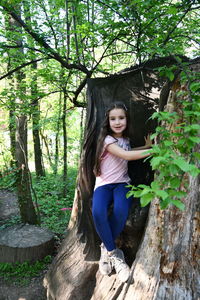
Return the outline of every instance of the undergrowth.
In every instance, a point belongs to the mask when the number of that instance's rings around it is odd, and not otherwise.
[[[69,167],[68,169],[67,190],[67,196],[63,197],[62,193],[63,187],[63,182],[61,174],[46,173],[46,176],[41,178],[37,179],[34,173],[32,175],[32,188],[34,192],[33,195],[33,201],[38,204],[39,211],[41,220],[41,226],[47,228],[57,235],[61,235],[65,233],[70,217],[73,203],[75,187],[76,183],[77,169]],[[12,173],[7,176],[3,177],[5,179],[1,183],[0,188],[8,189],[14,191],[15,189],[15,182],[13,178],[13,174]],[[11,218],[5,221],[0,223],[0,229],[17,224],[21,222],[19,216],[12,216]],[[12,180],[10,180],[12,176]]]
[[[39,179],[36,178],[35,174],[32,174],[33,201],[37,201],[39,209],[41,221],[41,227],[45,227],[52,231],[59,242],[62,238],[66,231],[70,216],[73,203],[77,172],[77,169],[68,167],[67,192],[67,196],[63,197],[62,193],[63,187],[63,182],[61,174],[46,173],[46,176]],[[0,263],[0,277],[7,282],[13,282],[17,285],[28,285],[33,277],[39,276],[47,267],[51,263],[52,257],[48,256],[42,260],[31,263],[27,262],[21,263]],[[15,182],[13,172],[4,177],[4,181],[1,181],[0,189],[7,189],[13,191],[15,190]],[[20,224],[21,222],[20,216],[16,215],[0,223],[0,230],[12,225]]]
[[[51,256],[47,256],[43,259],[37,261],[33,263],[27,262],[21,263],[15,262],[17,263],[0,263],[0,276],[4,281],[8,283],[12,283],[15,282],[15,284],[20,285],[25,285],[29,284],[32,278],[40,275],[42,271],[46,269],[51,262],[52,261],[52,257]]]

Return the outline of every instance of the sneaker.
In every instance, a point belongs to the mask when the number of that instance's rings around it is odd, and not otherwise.
[[[102,275],[109,275],[112,271],[112,265],[110,257],[107,250],[103,244],[101,244],[101,254],[99,262],[99,270]]]
[[[128,265],[126,264],[123,252],[119,249],[117,248],[111,252],[111,256],[110,256],[112,263],[113,267],[114,267],[119,279],[120,279],[121,282],[125,282],[129,279],[130,273],[130,269]]]

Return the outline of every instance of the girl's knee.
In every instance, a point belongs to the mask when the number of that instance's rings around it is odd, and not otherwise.
[[[101,210],[97,209],[94,207],[93,206],[92,212],[93,220],[94,218],[95,222],[101,223],[106,221],[107,219],[107,213],[103,213]]]

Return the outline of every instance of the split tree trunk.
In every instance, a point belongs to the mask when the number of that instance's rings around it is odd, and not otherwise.
[[[81,165],[79,171],[78,184],[71,218],[67,235],[58,254],[44,280],[44,284],[47,289],[47,300],[72,300],[76,299],[109,300],[154,300],[170,299],[177,300],[195,300],[200,297],[199,288],[198,238],[199,224],[199,178],[189,178],[188,196],[183,200],[186,207],[184,213],[173,206],[161,212],[157,200],[152,202],[148,215],[148,208],[141,209],[134,200],[133,209],[128,220],[123,234],[120,238],[119,242],[125,253],[127,260],[131,266],[131,277],[127,284],[121,283],[115,274],[108,276],[102,276],[98,270],[99,248],[99,241],[95,233],[91,213],[91,199],[94,180],[92,172],[95,143],[96,128],[103,116],[104,106],[110,100],[118,100],[116,96],[120,96],[125,92],[120,84],[120,77],[115,84],[113,95],[103,81],[104,91],[100,89],[101,82],[97,81],[98,88],[92,87],[92,102],[89,97],[89,102],[87,119],[89,125],[86,129],[85,142],[83,148]],[[144,113],[141,100],[139,107],[128,96],[124,101],[136,119],[139,114],[141,121],[136,123],[142,132],[138,139],[136,128],[134,135],[137,144],[141,144],[139,139],[145,132],[142,126]],[[152,180],[151,173],[143,163],[135,168],[130,167],[133,175],[137,178],[136,183],[147,183]],[[97,104],[97,99],[94,105],[97,94],[104,99]],[[127,81],[123,76],[123,85],[129,90]],[[147,213],[148,219],[144,233],[144,230]],[[118,87],[119,94],[115,92]],[[147,106],[146,110],[152,112]],[[110,85],[115,83],[109,81]],[[107,94],[104,92],[108,89]]]

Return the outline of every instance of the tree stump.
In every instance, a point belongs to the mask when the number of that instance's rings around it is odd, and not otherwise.
[[[45,256],[53,254],[54,250],[54,238],[53,233],[46,229],[33,225],[23,224],[19,224],[21,225],[17,225],[10,227],[6,228],[0,231],[0,263],[11,263],[18,262],[22,263],[26,261],[33,262],[40,259],[44,258]]]

